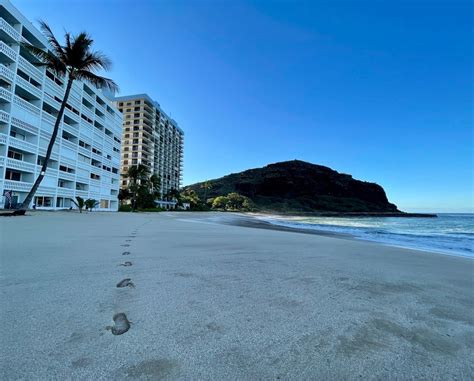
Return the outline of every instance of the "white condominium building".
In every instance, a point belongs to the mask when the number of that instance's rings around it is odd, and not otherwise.
[[[177,190],[181,187],[182,176],[184,133],[174,120],[167,116],[158,103],[154,101],[146,94],[139,94],[115,98],[115,104],[123,114],[122,153],[121,172],[126,173],[131,166],[142,164],[146,166],[152,174],[159,175],[161,182],[161,193],[162,199],[172,188]],[[122,179],[122,187],[125,188],[128,184],[128,179]]]
[[[43,67],[34,65],[39,62],[19,42],[26,42],[42,49],[48,49],[47,39],[8,1],[0,0],[0,207],[10,207],[10,200],[15,204],[24,200],[40,170],[65,90],[65,79],[56,77]],[[64,209],[73,205],[71,200],[77,196],[98,200],[98,210],[116,211],[118,207],[118,193],[120,185],[120,159],[122,124],[122,116],[102,91],[89,84],[74,81],[47,171],[33,202],[38,209]],[[5,191],[13,198],[5,197]]]

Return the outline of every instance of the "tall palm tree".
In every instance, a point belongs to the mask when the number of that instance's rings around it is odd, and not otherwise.
[[[208,203],[207,202],[207,195],[209,190],[212,189],[212,185],[207,179],[205,182],[201,184],[201,188],[204,189],[204,204]]]
[[[98,70],[107,70],[112,66],[110,61],[102,52],[90,50],[94,41],[87,33],[83,32],[74,37],[68,32],[65,33],[65,44],[64,46],[59,43],[49,26],[44,21],[40,21],[40,27],[42,32],[50,44],[52,50],[43,50],[29,44],[22,44],[22,46],[34,55],[41,62],[37,65],[43,66],[52,71],[57,77],[67,77],[67,84],[63,99],[56,120],[53,131],[41,169],[40,173],[27,196],[23,202],[21,207],[22,211],[27,209],[44,177],[46,172],[56,138],[73,82],[76,79],[90,83],[99,88],[104,88],[113,91],[117,91],[119,86],[112,80],[93,73]]]

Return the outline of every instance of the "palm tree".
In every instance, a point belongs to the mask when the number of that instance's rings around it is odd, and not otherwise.
[[[76,206],[79,210],[81,214],[83,209],[85,205],[85,202],[83,198],[79,196],[77,196],[75,202],[72,198],[71,200]]]
[[[67,77],[67,84],[63,99],[56,120],[53,131],[41,169],[40,173],[27,196],[21,206],[22,211],[27,209],[44,177],[52,151],[58,132],[70,91],[74,80],[79,80],[87,82],[99,88],[104,88],[113,91],[117,91],[118,87],[113,80],[95,74],[94,71],[101,70],[108,70],[111,65],[110,61],[102,52],[90,50],[94,41],[87,33],[83,32],[74,37],[68,32],[65,33],[65,45],[63,46],[58,42],[49,26],[44,21],[40,21],[40,27],[42,32],[50,44],[52,49],[46,51],[26,43],[21,45],[26,49],[32,53],[40,61],[39,66],[43,66],[50,70],[58,77]]]
[[[128,189],[132,197],[132,210],[136,210],[136,206],[137,194],[139,190],[140,186],[142,182],[147,182],[149,179],[149,171],[147,167],[142,164],[138,164],[137,166],[133,166],[128,169],[127,173],[122,175],[124,177],[130,179]]]
[[[93,208],[100,204],[99,203],[97,200],[93,199],[88,199],[84,202],[86,209],[92,212]]]
[[[201,188],[204,189],[204,204],[207,204],[207,199],[208,189],[209,191],[212,187],[212,185],[209,181],[205,181],[205,182],[201,184]]]

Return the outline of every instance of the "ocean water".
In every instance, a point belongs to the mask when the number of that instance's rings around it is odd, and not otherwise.
[[[334,217],[295,217],[273,216],[258,216],[258,218],[274,224],[292,227],[336,232],[349,234],[359,239],[378,242],[390,245],[474,258],[474,214],[438,214],[438,218],[408,218],[386,217],[352,217],[348,218]]]

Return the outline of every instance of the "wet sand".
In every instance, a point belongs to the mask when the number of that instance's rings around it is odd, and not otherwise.
[[[474,346],[474,260],[391,247],[334,236],[270,229],[245,217],[219,213],[57,213],[37,212],[25,217],[5,218],[0,221],[0,322],[0,379],[236,379],[243,380],[266,379],[410,379],[469,380],[473,375],[472,354]]]

